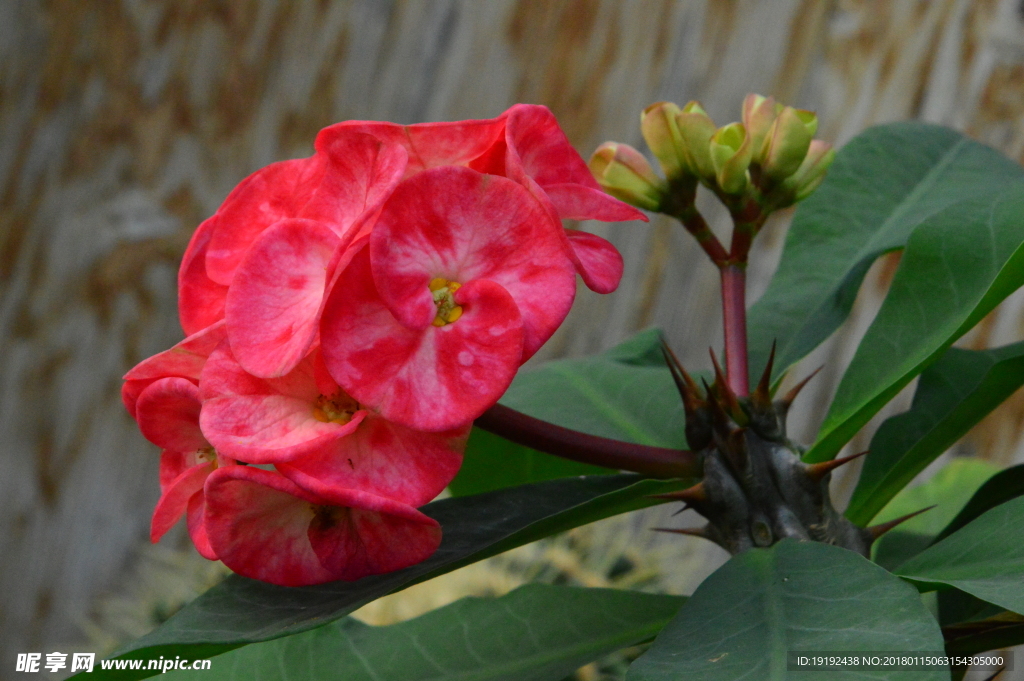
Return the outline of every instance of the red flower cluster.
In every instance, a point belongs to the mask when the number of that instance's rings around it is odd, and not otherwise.
[[[188,337],[173,348],[143,361],[126,375],[122,398],[146,438],[161,447],[161,497],[153,516],[151,536],[155,542],[184,514],[197,550],[241,574],[282,585],[306,585],[391,571],[425,560],[438,547],[441,533],[437,522],[416,510],[443,490],[457,472],[472,421],[499,399],[520,366],[549,338],[568,313],[574,297],[576,272],[597,292],[613,291],[621,275],[623,261],[613,246],[597,236],[563,228],[559,219],[644,220],[641,213],[603,193],[546,108],[518,104],[496,119],[406,126],[357,121],[335,124],[318,134],[313,157],[272,164],[244,180],[193,236],[179,272],[179,317]]]

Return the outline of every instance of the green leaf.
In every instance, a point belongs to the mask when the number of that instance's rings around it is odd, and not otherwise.
[[[807,457],[811,462],[829,459],[887,402],[928,365],[941,356],[949,346],[1024,282],[1024,182],[997,196],[981,194],[952,205],[919,225],[910,237],[884,304],[866,333],[840,383],[818,437]]]
[[[540,452],[512,442],[479,428],[474,428],[471,433],[460,472],[448,487],[454,496],[463,496],[482,493],[498,489],[559,478],[583,475],[596,475],[612,473],[609,469],[577,462]]]
[[[1008,611],[1004,611],[996,615],[982,620],[954,624],[943,628],[943,632],[946,643],[946,650],[950,654],[968,655],[1013,647],[1024,643],[1024,617]]]
[[[856,523],[865,524],[912,479],[1024,383],[1024,342],[990,350],[976,351],[951,348],[934,364],[927,368],[921,375],[910,410],[885,420],[872,439],[859,481],[846,511],[846,516]]]
[[[938,652],[944,647],[938,626],[912,587],[855,553],[829,545],[785,539],[769,549],[753,549],[736,556],[701,584],[674,620],[666,626],[650,649],[630,667],[626,681],[674,681],[691,678],[703,681],[735,681],[741,679],[810,681],[814,679],[902,679],[926,681],[950,678],[945,671],[899,671],[866,673],[853,671],[787,671],[788,651],[867,651]]]
[[[529,415],[558,425],[598,436],[646,445],[681,449],[686,447],[684,410],[670,373],[661,355],[659,330],[649,329],[603,354],[586,358],[551,361],[534,370],[520,373],[499,403]]]
[[[929,546],[937,536],[967,504],[971,497],[998,469],[990,463],[974,458],[956,458],[923,484],[904,489],[875,517],[874,522],[881,523],[933,506],[930,510],[906,521],[880,538],[873,547],[873,560],[890,571]]]
[[[986,512],[965,526],[896,568],[896,574],[913,581],[924,589],[934,589],[946,584],[1017,613],[1024,613],[1024,590],[1021,585],[1024,580],[1024,497],[1018,497]]]
[[[219,657],[207,672],[171,672],[165,679],[203,678],[209,681],[317,681],[330,678],[357,681],[559,681],[579,667],[603,655],[651,639],[677,612],[686,598],[609,589],[592,589],[530,584],[497,599],[466,598],[409,621],[385,627],[370,627],[350,617],[308,632],[242,648]]]
[[[211,657],[253,642],[264,641],[309,630],[340,618],[376,598],[543,537],[610,516],[660,503],[649,496],[681,488],[687,482],[650,480],[631,474],[557,480],[489,493],[434,502],[420,509],[440,522],[445,535],[437,552],[425,562],[393,573],[368,577],[354,582],[336,582],[310,587],[280,587],[233,575],[172,616],[163,626],[116,652],[114,657],[135,659],[182,656],[190,659]],[[118,679],[144,678],[156,673],[143,670],[107,674]]]
[[[966,525],[986,511],[1014,498],[1024,495],[1024,463],[1001,471],[988,479],[975,493],[964,507],[936,538],[938,542]]]
[[[840,150],[821,187],[798,207],[788,233],[780,265],[765,293],[748,312],[750,367],[764,367],[773,339],[778,342],[775,368],[778,375],[821,343],[846,320],[866,271],[881,254],[902,248],[913,231],[923,222],[950,222],[954,215],[971,214],[961,204],[988,206],[984,199],[1024,180],[1024,170],[1004,156],[949,129],[913,122],[877,126],[861,133]]]

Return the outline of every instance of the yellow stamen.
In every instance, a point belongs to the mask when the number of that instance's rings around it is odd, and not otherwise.
[[[432,323],[434,327],[442,327],[458,320],[463,312],[463,308],[454,302],[454,293],[461,287],[460,283],[440,277],[436,277],[429,282],[428,287],[432,293],[432,297],[437,309],[437,313]]]
[[[336,393],[330,396],[319,395],[313,408],[313,415],[316,420],[326,423],[331,422],[342,424],[348,423],[356,412],[360,409],[359,403],[343,391],[339,389]]]

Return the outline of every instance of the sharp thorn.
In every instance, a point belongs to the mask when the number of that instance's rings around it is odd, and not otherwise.
[[[725,410],[734,420],[742,425],[746,425],[746,416],[739,404],[737,396],[729,386],[724,372],[718,361],[713,349],[709,349],[715,373],[715,378],[714,387],[716,391],[715,395],[724,402],[723,407]]]
[[[759,382],[755,389],[751,395],[751,399],[754,405],[761,409],[765,409],[771,406],[771,379],[776,349],[776,343],[774,340],[772,346],[770,353],[765,369]]]
[[[662,337],[661,344],[662,352],[666,362],[688,414],[700,408],[703,402],[696,384],[692,378],[685,370],[675,354]]]
[[[671,492],[662,494],[650,495],[650,498],[660,499],[672,501],[682,501],[691,505],[707,501],[707,495],[702,481],[693,486],[679,491]]]
[[[673,517],[682,513],[688,510],[692,507],[685,503],[684,503],[682,507],[673,513],[671,517]]]
[[[1004,665],[999,667],[993,674],[987,677],[984,681],[994,681],[998,677],[1006,670],[1006,666]]]
[[[816,482],[820,481],[824,478],[833,470],[868,453],[868,451],[864,451],[856,454],[823,462],[806,465],[805,471],[809,478]]]
[[[917,511],[884,523],[866,528],[865,529],[870,536],[872,542],[902,523],[935,507],[935,504]]]
[[[691,536],[709,539],[708,535],[703,528],[651,528],[652,531],[661,532]]]
[[[701,380],[708,395],[707,403],[711,414],[713,428],[725,436],[735,424],[723,408],[718,398],[704,379]]]
[[[784,405],[784,409],[788,410],[789,406],[791,405],[798,395],[807,384],[823,367],[823,366],[816,369],[799,383],[795,386],[783,397],[782,401]]]

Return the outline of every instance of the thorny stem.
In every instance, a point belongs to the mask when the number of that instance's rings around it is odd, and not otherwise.
[[[594,465],[620,470],[628,470],[659,478],[698,477],[701,473],[700,458],[694,452],[634,444],[591,435],[559,426],[527,415],[500,404],[495,404],[475,421],[475,425],[494,434],[521,445],[564,458]]]

